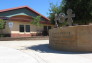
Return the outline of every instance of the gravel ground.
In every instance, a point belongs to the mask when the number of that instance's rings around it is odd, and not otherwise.
[[[50,48],[48,44],[49,44],[49,40],[26,40],[28,41],[24,40],[26,41],[0,41],[0,46],[3,46],[13,48],[21,51],[29,55],[30,56],[34,57],[35,59],[39,61],[39,63],[92,63],[92,53],[82,53],[78,52],[80,53],[75,52],[71,52],[57,51]]]

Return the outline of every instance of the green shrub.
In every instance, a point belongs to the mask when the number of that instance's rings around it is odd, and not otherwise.
[[[0,37],[4,37],[4,34],[0,34]]]

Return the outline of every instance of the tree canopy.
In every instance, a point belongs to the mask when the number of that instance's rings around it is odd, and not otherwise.
[[[54,16],[56,12],[57,14],[61,12],[65,13],[66,14],[67,9],[72,9],[73,11],[74,14],[75,12],[75,18],[73,19],[74,21],[74,23],[83,24],[87,24],[91,22],[92,22],[92,0],[62,0],[62,2],[59,6],[52,4],[54,5],[50,4],[50,10],[49,10],[51,14],[50,13],[49,17],[51,20],[52,24],[55,24],[53,23],[54,21]]]
[[[5,20],[1,19],[0,20],[0,29],[4,29],[5,27]]]
[[[50,3],[50,7],[49,12],[50,10],[49,17],[50,19],[52,24],[55,24],[54,20],[55,18],[55,14],[57,13],[58,15],[61,11],[62,13],[61,6],[59,6],[56,4]]]
[[[62,10],[65,14],[68,8],[69,10],[69,8],[72,9],[76,16],[74,20],[75,23],[82,24],[89,24],[87,23],[92,22],[92,0],[63,0],[61,5],[63,5]]]
[[[33,17],[33,21],[30,23],[37,26],[42,26],[41,22],[40,22],[41,20],[41,16],[36,16],[38,17]]]

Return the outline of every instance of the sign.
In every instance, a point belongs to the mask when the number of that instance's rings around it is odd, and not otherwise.
[[[10,22],[8,23],[10,30],[13,26],[13,22]]]

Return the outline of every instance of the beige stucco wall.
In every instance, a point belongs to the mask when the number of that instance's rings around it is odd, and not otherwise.
[[[10,33],[14,34],[12,33],[24,34],[37,33],[42,33],[43,29],[43,27],[39,27],[34,25],[29,22],[23,22],[19,21],[21,22],[15,21],[8,21],[6,24],[5,29],[3,31],[4,34],[12,34]],[[19,25],[30,25],[30,32],[19,32]],[[10,30],[8,23],[9,22],[13,22],[13,26]],[[43,24],[46,26],[52,26],[54,25],[49,25]]]
[[[27,33],[25,34],[31,33],[35,33],[39,32],[40,33],[43,29],[43,27],[38,27],[29,23],[30,22],[23,22],[11,21],[14,23],[12,29],[11,28],[11,33],[21,33],[19,34]],[[28,32],[19,32],[19,25],[25,25],[23,26],[28,25],[30,25],[30,30],[32,31]]]

